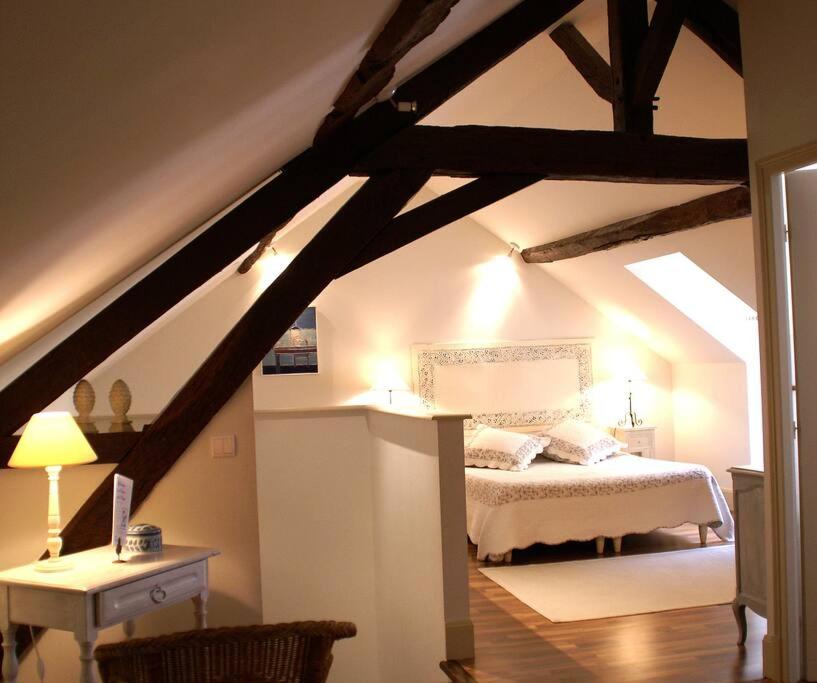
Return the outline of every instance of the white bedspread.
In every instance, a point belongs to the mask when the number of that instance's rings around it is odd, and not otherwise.
[[[537,458],[526,471],[518,472],[466,467],[466,480],[468,535],[477,546],[479,559],[538,543],[556,544],[571,540],[590,540],[598,536],[615,537],[633,533],[645,533],[663,527],[674,527],[687,522],[710,525],[723,540],[733,539],[733,521],[722,493],[714,477],[708,469],[700,465],[652,459],[620,454],[592,466],[582,466]]]

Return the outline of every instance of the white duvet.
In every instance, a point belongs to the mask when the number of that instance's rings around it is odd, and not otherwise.
[[[675,527],[687,522],[709,525],[724,541],[733,539],[733,521],[722,493],[714,477],[706,467],[696,464],[650,459],[621,453],[594,465],[583,466],[537,458],[526,471],[518,472],[466,467],[467,520],[469,537],[478,547],[478,558],[483,559],[537,543],[556,544],[571,540],[585,541],[600,536],[615,537],[633,533],[645,533],[663,527]]]

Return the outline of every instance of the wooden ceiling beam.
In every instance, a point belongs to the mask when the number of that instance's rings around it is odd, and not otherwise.
[[[402,0],[374,41],[358,67],[334,103],[332,111],[326,116],[315,137],[316,142],[333,133],[354,117],[360,108],[376,97],[394,77],[396,64],[412,48],[435,31],[459,0]]]
[[[538,182],[542,177],[530,175],[520,176],[510,175],[506,176],[491,176],[479,178],[461,187],[454,189],[394,218],[361,252],[342,274],[347,274],[368,264],[470,214],[494,203]]]
[[[369,179],[302,250],[279,277],[267,288],[165,408],[130,452],[97,488],[63,530],[64,552],[68,554],[105,544],[110,538],[111,498],[110,494],[114,473],[134,478],[132,509],[137,510],[151,491],[260,362],[271,346],[289,327],[298,316],[383,228],[428,179],[428,173],[414,171],[399,171]]]
[[[563,51],[567,58],[597,95],[610,103],[614,101],[611,67],[606,61],[574,26],[568,22],[557,27],[550,33],[550,37],[557,46]]]
[[[655,95],[675,45],[690,4],[690,0],[667,0],[656,6],[650,21],[649,27],[639,52],[633,80],[632,100],[640,106],[651,106]]]
[[[751,214],[749,190],[744,185],[665,209],[621,221],[560,240],[522,250],[522,259],[529,263],[548,263],[576,257],[684,230],[692,229],[721,221],[746,217]]]
[[[685,26],[689,29],[718,55],[739,75],[743,76],[739,22],[738,13],[728,4],[722,0],[692,0],[687,12]],[[659,6],[666,3],[674,2],[676,0],[657,0]]]
[[[610,63],[613,81],[613,114],[615,131],[646,134],[653,133],[653,113],[651,100],[648,104],[634,100],[635,81],[640,51],[647,35],[648,27],[646,0],[607,0],[608,26],[610,53]]]
[[[401,85],[395,97],[401,101],[417,101],[417,112],[399,113],[388,102],[374,105],[352,120],[342,136],[334,136],[317,147],[310,148],[287,164],[283,172],[236,207],[70,335],[0,392],[0,434],[12,435],[34,413],[46,407],[129,340],[271,232],[269,227],[284,223],[348,173],[355,161],[397,132],[418,121],[577,6],[581,0],[525,0]]]
[[[681,184],[736,184],[748,182],[748,159],[746,141],[741,139],[707,139],[653,135],[648,136],[602,131],[581,131],[492,126],[459,126],[449,127],[415,126],[387,142],[355,165],[353,173],[365,175],[401,168],[425,169],[436,175],[468,177],[497,174],[532,174],[555,180],[585,180],[638,183]]]

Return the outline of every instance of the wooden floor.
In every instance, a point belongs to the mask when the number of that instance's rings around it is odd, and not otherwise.
[[[689,682],[762,681],[761,642],[766,622],[747,609],[749,635],[745,648],[736,647],[737,631],[730,605],[716,606],[569,623],[554,623],[531,609],[477,571],[484,563],[476,561],[475,546],[469,546],[471,613],[475,629],[476,659],[464,661],[466,669],[481,683],[552,681],[684,681]],[[699,547],[697,526],[686,525],[677,529],[624,537],[623,555]],[[514,553],[514,563],[566,561],[595,557],[594,543],[590,542],[536,547]],[[719,541],[710,530],[709,545]]]

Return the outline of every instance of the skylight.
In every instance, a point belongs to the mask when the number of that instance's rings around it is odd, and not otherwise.
[[[671,254],[630,264],[625,267],[719,342],[745,362],[750,363],[757,361],[757,314],[753,309],[683,254],[677,252]]]
[[[745,363],[749,436],[750,462],[755,465],[762,466],[762,419],[757,312],[683,254],[677,252],[671,254],[630,264],[626,268]]]

